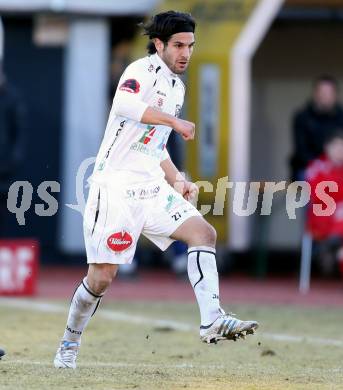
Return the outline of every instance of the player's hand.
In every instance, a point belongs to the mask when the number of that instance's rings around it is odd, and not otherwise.
[[[199,190],[198,186],[194,183],[187,181],[185,181],[183,188],[183,194],[182,194],[184,198],[185,199],[190,202],[191,202],[198,197],[199,191]]]
[[[177,118],[176,119],[174,126],[174,130],[182,136],[184,140],[189,141],[187,140],[192,140],[194,139],[195,131],[195,124],[191,122]]]

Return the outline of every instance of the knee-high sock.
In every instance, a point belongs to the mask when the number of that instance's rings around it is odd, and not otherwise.
[[[204,246],[190,247],[188,250],[188,273],[189,279],[193,287],[200,310],[201,321],[201,325],[206,326],[212,324],[223,311],[220,307],[219,296],[219,285],[215,254],[215,250],[214,248]]]
[[[84,278],[80,285],[77,288],[72,298],[66,328],[64,333],[63,340],[80,342],[82,333],[88,323],[90,319],[97,309],[100,303],[102,296],[94,294],[89,287],[87,282],[87,278]]]

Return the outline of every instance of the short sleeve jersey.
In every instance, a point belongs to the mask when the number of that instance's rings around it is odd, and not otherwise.
[[[125,171],[126,175],[136,181],[164,177],[164,173],[160,166],[161,161],[169,157],[166,147],[167,141],[172,130],[169,126],[144,124],[140,122],[144,112],[148,106],[177,117],[183,105],[185,90],[184,85],[178,76],[172,73],[167,66],[158,55],[154,54],[138,60],[130,64],[124,72],[118,84],[103,140],[95,164],[92,180],[97,181],[103,181],[112,173],[119,171]]]

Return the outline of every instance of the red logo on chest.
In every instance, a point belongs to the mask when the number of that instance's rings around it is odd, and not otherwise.
[[[122,252],[129,248],[132,244],[133,240],[131,236],[128,232],[124,231],[120,232],[117,232],[108,237],[107,242],[107,244],[108,248],[115,252]]]

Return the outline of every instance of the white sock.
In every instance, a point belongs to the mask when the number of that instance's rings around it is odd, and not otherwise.
[[[219,285],[215,254],[215,249],[210,247],[202,246],[197,247],[190,247],[188,250],[188,273],[189,279],[193,287],[200,310],[201,322],[201,326],[207,326],[213,323],[222,313],[222,309],[220,308],[219,295]]]
[[[87,281],[86,276],[81,283],[75,291],[71,303],[66,328],[64,333],[63,340],[71,341],[80,342],[82,333],[88,323],[90,319],[97,309],[100,303],[102,296],[97,295],[92,292],[89,287]]]

